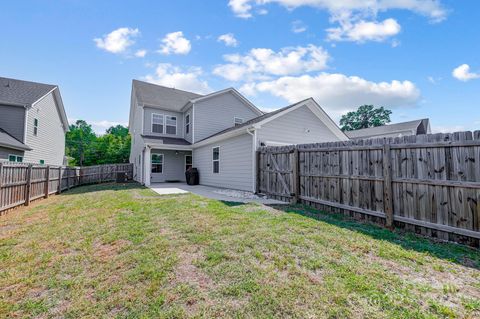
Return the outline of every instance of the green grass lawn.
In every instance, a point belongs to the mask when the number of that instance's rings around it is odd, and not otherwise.
[[[436,243],[413,235],[404,235],[329,214],[318,214],[300,206],[293,206],[273,208],[254,204],[235,204],[206,199],[195,195],[160,196],[135,184],[121,185],[107,184],[77,188],[12,212],[0,218],[0,317],[73,318],[180,318],[185,317],[294,318],[480,318],[480,251],[454,244]]]

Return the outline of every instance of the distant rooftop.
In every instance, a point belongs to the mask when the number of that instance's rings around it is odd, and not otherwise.
[[[354,139],[370,138],[383,137],[390,137],[411,135],[415,135],[430,134],[430,128],[429,119],[420,119],[411,121],[392,124],[350,131],[345,131],[345,133],[349,138]]]

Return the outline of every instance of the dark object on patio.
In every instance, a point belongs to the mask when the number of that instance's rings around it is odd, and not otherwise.
[[[116,177],[116,182],[119,183],[124,183],[128,181],[128,176],[126,172],[117,172]]]
[[[187,185],[198,185],[199,183],[199,174],[197,168],[189,168],[185,173]]]

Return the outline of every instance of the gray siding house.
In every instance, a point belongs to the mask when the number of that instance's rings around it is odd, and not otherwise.
[[[0,160],[55,165],[63,165],[65,156],[65,134],[68,129],[68,122],[58,86],[0,77]]]
[[[132,87],[129,127],[132,138],[130,162],[134,164],[134,180],[147,185],[153,183],[175,181],[185,181],[185,171],[192,166],[198,169],[200,176],[200,184],[249,191],[254,191],[256,177],[255,151],[262,145],[282,145],[317,142],[348,140],[346,136],[313,99],[308,99],[269,113],[264,113],[233,88],[229,88],[203,96],[193,93],[134,80]]]

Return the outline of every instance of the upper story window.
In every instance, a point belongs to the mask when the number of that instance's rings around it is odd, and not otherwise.
[[[234,117],[234,125],[237,126],[243,124],[244,120],[242,119],[244,118]]]
[[[220,156],[220,150],[218,146],[217,147],[213,147],[212,152],[213,171],[213,173],[219,173],[219,169],[220,159],[219,154]]]
[[[152,132],[156,133],[160,133],[163,134],[164,132],[164,116],[161,114],[152,114]]]
[[[166,134],[169,134],[176,135],[177,127],[177,117],[175,116],[167,116],[169,115],[165,116],[166,120]]]
[[[34,121],[33,133],[36,137],[38,133],[38,123],[39,125],[38,119],[35,118]]]
[[[187,114],[185,118],[185,133],[188,134],[190,133],[190,114]]]

